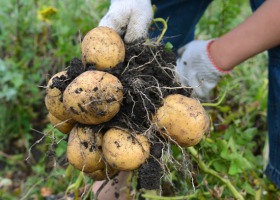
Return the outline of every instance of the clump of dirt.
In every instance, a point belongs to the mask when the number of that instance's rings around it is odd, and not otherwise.
[[[164,146],[160,141],[153,141],[151,148],[151,155],[145,163],[141,165],[139,169],[138,188],[143,188],[149,190],[159,189],[160,187],[160,178],[162,177],[163,173],[162,167],[160,162],[159,162]]]
[[[52,85],[51,83],[50,88],[56,88],[60,90],[62,95],[66,88],[72,81],[74,79],[78,76],[83,72],[85,71],[85,69],[82,63],[82,61],[77,58],[73,58],[70,63],[70,65],[67,69],[66,75],[57,76],[53,78]],[[60,99],[61,103],[63,100],[63,94]]]

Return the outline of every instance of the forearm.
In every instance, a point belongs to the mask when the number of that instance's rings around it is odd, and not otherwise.
[[[211,44],[210,49],[210,53],[216,65],[223,70],[229,70],[233,68],[237,65],[249,58],[257,54],[280,44],[280,2],[279,0],[267,0],[256,12],[236,28],[221,37]]]

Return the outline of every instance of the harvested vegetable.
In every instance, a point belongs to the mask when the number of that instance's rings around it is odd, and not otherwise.
[[[104,156],[109,165],[116,169],[121,170],[127,171],[134,170],[140,167],[141,164],[144,163],[149,156],[150,152],[150,144],[147,137],[143,135],[139,134],[133,134],[126,130],[116,129],[118,128],[112,128],[107,131],[104,136],[102,146]]]
[[[63,91],[60,89],[62,85],[66,83],[68,78],[67,73],[67,71],[61,71],[53,76],[49,81],[47,85],[47,87],[45,99],[45,104],[49,112],[54,116],[62,121],[68,120],[72,118],[71,117],[66,110],[63,103]]]
[[[107,68],[111,68],[124,61],[125,55],[125,47],[123,42],[120,36],[113,29],[106,27],[96,27],[88,32],[83,39],[81,47],[82,51],[82,61],[84,65],[95,65],[98,70],[102,70]]]
[[[154,121],[157,125],[161,133],[166,137],[170,137],[170,139],[181,146],[186,147],[193,146],[199,143],[202,138],[204,134],[209,128],[210,121],[208,116],[205,110],[198,100],[191,98],[178,94],[173,94],[175,95],[170,95],[164,99],[164,105],[158,109],[154,117]]]
[[[65,90],[63,100],[64,105],[67,111],[73,119],[83,124],[100,124],[108,121],[114,117],[119,111],[123,97],[123,87],[121,83],[118,78],[106,72],[91,70],[83,73],[77,77],[69,84]]]
[[[48,118],[50,122],[54,127],[55,128],[61,132],[67,134],[71,131],[75,124],[76,123],[71,120],[67,120],[63,121],[57,118],[53,115],[50,112],[48,115]]]
[[[113,168],[109,166],[106,167],[100,170],[97,170],[93,172],[89,173],[85,173],[86,176],[87,174],[87,176],[95,181],[106,180],[104,179],[109,179],[119,172],[118,170]]]
[[[84,172],[89,173],[94,172],[98,170],[102,170],[105,168],[105,164],[102,159],[102,139],[103,135],[99,132],[97,132],[90,127],[86,126],[76,125],[70,133],[68,141],[67,150],[67,158],[70,164],[71,164],[77,169]]]

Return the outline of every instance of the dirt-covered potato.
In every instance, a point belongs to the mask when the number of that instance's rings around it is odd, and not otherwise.
[[[67,120],[63,121],[57,118],[53,115],[50,113],[49,112],[48,116],[47,116],[50,122],[54,127],[55,128],[61,132],[67,134],[71,131],[75,124],[73,121],[71,121]]]
[[[119,172],[118,170],[113,168],[109,166],[106,169],[106,167],[100,170],[96,170],[96,171],[90,173],[86,173],[84,174],[95,181],[98,181],[105,180],[109,178],[112,178],[115,174]]]
[[[54,116],[62,121],[64,121],[72,118],[70,116],[64,107],[63,100],[63,93],[61,90],[61,84],[63,84],[67,79],[67,72],[65,71],[61,71],[53,76],[49,81],[47,85],[45,100],[45,104],[49,112]]]
[[[121,62],[123,62],[125,57],[125,47],[123,42],[120,36],[113,29],[106,27],[96,27],[88,32],[83,39],[81,46],[82,54],[82,61],[84,65],[91,64],[95,65],[99,71],[108,68],[114,67]]]
[[[110,166],[119,170],[127,171],[134,170],[140,167],[141,164],[144,163],[149,156],[150,152],[150,144],[147,137],[143,135],[137,134],[132,135],[130,132],[115,128],[110,128],[105,134],[103,138],[102,146],[103,152],[104,157]]]
[[[91,127],[87,126],[76,125],[70,133],[68,141],[67,150],[67,158],[70,164],[71,164],[77,169],[86,173],[90,173],[98,170],[102,170],[105,168],[105,164],[102,158],[102,133],[94,131]]]
[[[68,112],[73,119],[83,124],[98,124],[109,121],[111,119],[119,112],[121,104],[123,97],[123,87],[121,83],[118,78],[106,72],[98,71],[92,70],[94,71],[87,71],[83,73],[74,79],[66,88],[64,93],[63,102]]]
[[[209,128],[210,121],[208,116],[206,112],[203,107],[198,100],[191,98],[178,94],[173,94],[175,95],[170,95],[165,98],[163,106],[159,108],[154,116],[153,120],[157,125],[160,131],[163,135],[168,136],[178,144],[184,147],[193,146],[199,143],[202,138],[204,134]]]

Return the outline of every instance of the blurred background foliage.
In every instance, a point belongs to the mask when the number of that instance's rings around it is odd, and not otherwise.
[[[49,0],[0,0],[0,124],[0,199],[55,199],[64,197],[66,188],[74,182],[77,177],[74,171],[71,176],[65,176],[64,156],[66,145],[65,136],[52,128],[46,119],[47,112],[44,105],[45,87],[47,82],[52,75],[68,66],[69,62],[75,57],[80,58],[80,42],[83,35],[97,24],[106,11],[109,5],[109,0],[67,0],[63,1]],[[233,199],[233,193],[222,180],[200,167],[202,162],[221,177],[231,182],[240,194],[246,199],[279,199],[279,192],[262,174],[267,157],[263,150],[266,142],[266,107],[267,87],[266,54],[263,53],[247,61],[235,69],[231,75],[223,79],[215,91],[213,102],[217,101],[226,89],[226,98],[220,106],[207,109],[212,118],[212,132],[195,148],[200,157],[193,156],[193,152],[189,151],[189,161],[185,168],[191,173],[182,179],[182,172],[170,166],[171,172],[164,179],[164,195],[181,197],[187,195],[192,195],[187,199]],[[196,30],[196,38],[201,39],[216,38],[233,28],[251,14],[249,2],[241,0],[215,0],[202,18]],[[182,152],[177,148],[173,146],[173,154],[178,160],[182,160]],[[54,170],[49,170],[46,164],[53,163]],[[56,157],[48,156],[54,151]],[[45,133],[49,134],[41,140]],[[88,193],[88,197],[93,194]]]

